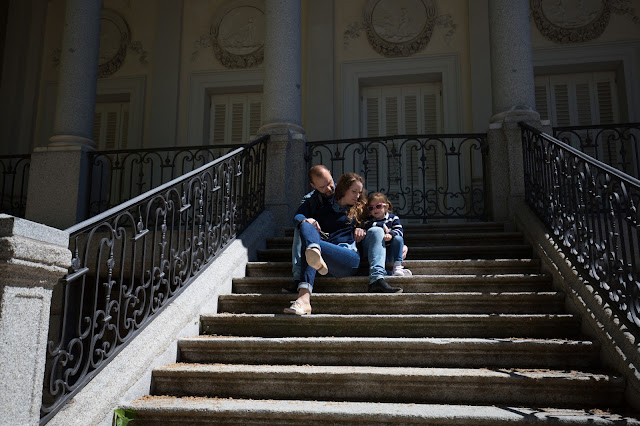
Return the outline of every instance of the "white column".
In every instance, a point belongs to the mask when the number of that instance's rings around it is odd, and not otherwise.
[[[492,86],[493,114],[497,114],[514,109],[533,109],[535,105],[534,78],[532,56],[532,46],[529,13],[529,0],[489,0],[489,16]]]
[[[266,209],[273,213],[279,232],[284,227],[289,227],[304,190],[306,173],[304,159],[305,137],[302,125],[301,50],[301,7],[300,0],[265,0],[265,68],[263,94],[262,123],[258,135],[270,134],[270,140],[267,151]]]

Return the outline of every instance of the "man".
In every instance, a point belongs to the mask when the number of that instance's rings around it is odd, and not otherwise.
[[[292,248],[292,269],[293,279],[291,285],[287,288],[281,290],[286,293],[297,293],[298,284],[300,283],[302,274],[300,261],[301,257],[301,242],[298,228],[301,221],[306,221],[314,225],[312,220],[313,214],[317,209],[327,203],[333,195],[335,189],[335,185],[330,171],[323,165],[317,165],[310,168],[308,175],[310,185],[314,190],[304,196],[294,218],[294,234]]]

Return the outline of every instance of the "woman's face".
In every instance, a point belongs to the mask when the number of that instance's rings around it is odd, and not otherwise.
[[[363,186],[361,182],[355,181],[348,189],[343,197],[339,201],[338,199],[339,204],[344,205],[353,205],[357,202],[361,195],[363,191]]]

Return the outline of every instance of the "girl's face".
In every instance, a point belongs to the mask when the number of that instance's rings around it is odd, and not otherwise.
[[[377,220],[383,219],[387,211],[387,204],[380,200],[371,200],[367,207],[368,210],[371,216]]]
[[[340,205],[347,205],[352,206],[357,202],[361,195],[363,191],[363,186],[361,182],[355,181],[349,188],[346,192],[344,196],[338,201]]]

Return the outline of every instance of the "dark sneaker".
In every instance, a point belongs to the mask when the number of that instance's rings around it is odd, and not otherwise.
[[[284,287],[281,289],[282,293],[298,294],[298,284],[301,282],[297,280],[294,280],[289,287]]]
[[[383,277],[368,285],[368,293],[402,293],[403,289],[399,287],[391,287],[388,283]]]

